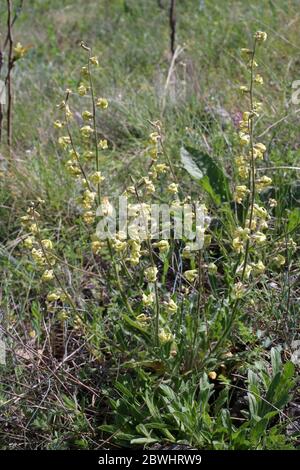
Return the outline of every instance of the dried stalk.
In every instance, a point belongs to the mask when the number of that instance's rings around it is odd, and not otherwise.
[[[2,50],[0,50],[0,76],[4,61],[4,52],[7,46],[9,47],[7,67],[7,74],[5,78],[5,86],[7,86],[8,92],[7,124],[7,141],[9,147],[12,141],[12,75],[12,69],[14,65],[13,52],[13,42],[12,29],[14,24],[18,18],[21,11],[23,7],[24,0],[20,0],[15,12],[13,16],[13,6],[11,0],[7,0],[7,31]],[[0,143],[2,139],[3,122],[4,114],[3,107],[0,103]]]
[[[175,52],[175,48],[176,28],[176,13],[175,8],[176,0],[170,0],[169,16],[170,32],[170,48],[172,56],[173,56]]]
[[[9,149],[12,142],[12,79],[13,57],[13,47],[12,24],[12,5],[11,0],[7,0],[7,21],[8,43],[9,50],[8,53],[8,62],[7,85],[8,100],[7,115],[7,142]]]

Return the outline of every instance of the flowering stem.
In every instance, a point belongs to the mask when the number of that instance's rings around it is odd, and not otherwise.
[[[252,230],[254,207],[256,193],[255,188],[255,170],[256,172],[254,153],[254,135],[253,120],[254,116],[252,115],[253,109],[253,100],[254,68],[254,60],[256,48],[256,40],[255,38],[250,64],[251,62],[250,86],[249,90],[250,102],[250,113],[248,121],[248,125],[250,137],[250,164],[249,177],[250,195],[249,197],[250,201],[247,209],[245,221],[250,207],[249,223],[250,235]],[[212,350],[212,352],[216,351],[225,340],[230,332],[235,319],[241,299],[235,299],[232,309],[232,312],[227,325],[223,333]],[[246,244],[245,251],[245,255],[241,277],[242,282],[244,279],[249,255],[250,245],[250,238],[248,238]],[[237,265],[235,271],[236,274]]]
[[[92,56],[91,49],[86,46],[83,48],[89,52],[88,70],[90,89],[91,93],[92,109],[92,115],[94,134],[94,141],[96,161],[96,171],[98,172],[100,167],[99,162],[99,153],[97,136],[96,115],[96,109],[94,88],[91,70],[90,61]],[[111,243],[109,239],[107,239],[107,245],[109,252],[114,271],[119,292],[126,307],[129,313],[129,314],[133,315],[133,311],[129,303],[126,295],[122,287],[117,266],[115,262]],[[98,204],[101,205],[101,192],[100,183],[98,183],[97,186],[98,200]]]
[[[156,314],[155,317],[155,335],[157,347],[159,344],[159,324],[160,312],[159,303],[158,286],[157,281],[156,279],[154,283],[155,297]],[[147,241],[150,258],[151,264],[154,269],[156,266],[154,261],[153,250],[149,237],[147,237]],[[141,207],[142,208],[142,205],[138,192],[138,190],[135,184],[134,183],[135,193],[138,201]],[[142,212],[144,219],[144,226],[147,227],[147,220],[144,213],[143,208]]]
[[[65,116],[67,132],[70,139],[71,145],[73,151],[81,172],[83,176],[89,190],[91,190],[90,184],[87,177],[83,167],[81,163],[76,150],[75,147],[71,132],[70,131],[68,117],[66,112],[65,111]],[[67,103],[69,95],[67,93],[66,102]]]
[[[254,137],[253,120],[254,116],[252,116],[253,108],[253,86],[254,80],[253,76],[254,68],[254,60],[256,48],[256,40],[255,38],[251,59],[251,64],[250,87],[250,114],[248,124],[250,131],[250,155],[251,159],[250,164],[249,178],[250,194],[250,208],[249,225],[250,235],[252,230],[253,214],[255,198],[255,169],[254,146]],[[246,269],[249,255],[250,242],[250,238],[248,238],[246,243],[245,252],[245,257],[244,262],[241,279],[243,281],[245,274]],[[247,214],[249,210],[249,206],[248,205]]]
[[[7,143],[10,151],[12,140],[12,78],[11,73],[12,75],[13,61],[13,48],[12,25],[12,9],[11,0],[7,0],[7,10],[8,14],[7,21],[7,26],[8,34],[7,32],[9,52],[8,50],[8,70],[6,79],[8,90],[8,97],[7,118]]]
[[[128,301],[127,296],[122,287],[120,278],[116,263],[115,262],[112,247],[110,240],[111,239],[107,239],[107,244],[111,259],[115,275],[118,288],[119,291],[123,301],[130,315],[134,314],[132,309]]]
[[[89,53],[88,70],[91,95],[92,107],[92,115],[94,134],[95,158],[96,156],[96,170],[98,173],[100,167],[99,162],[99,156],[98,141],[97,136],[96,115],[96,109],[95,98],[93,81],[91,71],[90,59],[92,56],[91,50],[92,49],[88,48]],[[97,184],[98,202],[100,206],[101,200],[101,192],[100,183]]]
[[[32,212],[35,222],[37,226],[37,240],[39,245],[47,264],[48,268],[52,270],[53,266],[52,266],[47,253],[42,243],[40,232],[37,221],[35,215],[34,209],[33,208]],[[75,314],[79,316],[78,310],[75,304],[70,296],[64,287],[57,274],[54,269],[53,273],[54,277],[61,289],[65,295]]]

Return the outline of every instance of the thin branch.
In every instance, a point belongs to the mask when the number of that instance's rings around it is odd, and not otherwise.
[[[9,149],[12,142],[12,74],[11,76],[13,65],[13,47],[12,24],[12,4],[11,0],[7,0],[7,17],[8,45],[9,49],[8,56],[8,67],[7,78],[8,96],[7,119],[7,142]]]
[[[13,27],[20,14],[23,7],[24,0],[20,0],[19,6],[17,7],[13,18],[11,22],[11,27]],[[9,32],[7,32],[6,38],[4,42],[3,51],[4,51],[7,46],[7,45],[9,41]]]
[[[174,55],[175,51],[176,28],[176,9],[175,11],[176,0],[170,0],[169,16],[170,32],[170,48],[172,56]]]

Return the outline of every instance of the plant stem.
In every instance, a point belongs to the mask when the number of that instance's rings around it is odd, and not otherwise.
[[[255,189],[255,169],[254,146],[254,137],[253,120],[253,116],[250,115],[248,123],[250,130],[250,155],[251,159],[250,164],[250,173],[249,177],[250,189],[250,211],[249,224],[250,234],[251,236],[252,229],[253,215],[255,199],[256,192]],[[256,46],[256,40],[255,38],[253,50],[251,58],[251,64],[250,87],[250,114],[253,110],[253,79],[254,65],[254,61]],[[246,243],[244,264],[243,267],[241,279],[243,281],[245,274],[246,269],[249,255],[250,243],[250,238],[248,238]],[[249,206],[247,212],[247,214],[249,210]]]
[[[176,27],[176,14],[175,10],[176,0],[170,0],[169,16],[170,32],[170,48],[172,56],[174,55],[175,51],[175,47]]]
[[[94,134],[95,158],[96,156],[96,170],[98,173],[100,167],[99,162],[99,155],[98,142],[97,135],[96,114],[96,106],[95,99],[94,88],[91,70],[90,59],[92,56],[92,52],[90,48],[89,49],[89,58],[88,65],[89,79],[91,95],[92,105],[92,115]],[[97,185],[98,201],[99,206],[101,202],[101,192],[100,183],[98,183]]]
[[[8,33],[7,33],[9,49],[8,56],[8,69],[6,81],[7,81],[8,98],[7,117],[7,143],[10,151],[12,140],[12,79],[13,57],[13,48],[12,25],[12,7],[11,0],[7,0],[7,29]]]

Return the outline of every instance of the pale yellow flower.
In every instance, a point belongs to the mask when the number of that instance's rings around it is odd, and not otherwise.
[[[164,304],[165,308],[168,313],[173,314],[177,312],[178,308],[177,304],[172,300],[174,299],[169,299],[168,302],[164,302]]]
[[[154,194],[155,192],[155,187],[153,183],[148,177],[144,177],[143,180],[143,182],[145,186],[147,194]]]
[[[235,187],[234,200],[239,204],[241,204],[246,195],[250,193],[250,190],[244,185],[239,185]]]
[[[54,121],[53,126],[54,124],[54,127],[59,129],[63,127],[63,123],[59,120],[55,120],[57,121]]]
[[[241,53],[246,56],[248,56],[253,54],[253,51],[251,49],[247,48],[241,48]]]
[[[211,371],[208,373],[208,377],[212,380],[216,380],[217,377],[217,373],[215,371]]]
[[[127,242],[126,241],[122,241],[118,239],[114,239],[113,242],[113,248],[114,248],[116,252],[120,253],[126,250],[127,246]]]
[[[98,57],[94,56],[93,57],[89,57],[91,58],[89,59],[92,65],[99,66],[99,62]]]
[[[233,287],[233,293],[235,297],[235,298],[239,299],[243,297],[245,291],[245,287],[243,283],[241,282],[237,282]]]
[[[158,132],[152,132],[149,136],[150,141],[151,143],[155,143],[159,140],[160,136]]]
[[[38,227],[36,223],[32,223],[29,227],[29,231],[34,234],[37,234],[38,230]]]
[[[256,76],[254,78],[254,82],[261,85],[264,83],[263,78],[260,74],[256,74]]]
[[[284,256],[283,256],[279,254],[280,255],[278,255],[271,260],[276,264],[276,265],[280,267],[284,265],[286,261]]]
[[[53,270],[45,270],[43,274],[42,275],[41,279],[43,282],[47,282],[52,280],[54,277],[54,275]]]
[[[182,253],[182,257],[185,259],[190,259],[192,255],[192,250],[190,245],[186,245],[183,249]]]
[[[79,95],[81,96],[85,96],[87,93],[87,87],[83,84],[82,83],[78,86],[77,90]]]
[[[81,69],[81,75],[86,78],[90,77],[89,76],[89,71],[87,66],[83,66]]]
[[[108,107],[108,100],[104,98],[100,97],[101,98],[98,98],[96,102],[96,106],[102,109],[107,109]]]
[[[278,203],[277,203],[276,199],[270,198],[268,202],[269,202],[269,206],[272,208],[277,207]]]
[[[154,168],[158,175],[159,174],[163,174],[167,172],[169,168],[166,164],[162,163],[160,164],[156,164]]]
[[[244,264],[242,264],[238,267],[237,272],[237,274],[242,275],[244,272],[244,275],[245,279],[249,279],[252,269],[252,265],[247,264],[244,269]]]
[[[158,269],[155,267],[150,267],[146,269],[145,270],[144,274],[147,281],[151,283],[155,282],[157,277]]]
[[[93,134],[94,130],[91,126],[87,125],[83,126],[82,126],[80,130],[81,134],[84,138],[88,138]]]
[[[43,239],[41,242],[42,245],[44,249],[48,251],[53,249],[53,244],[51,240],[47,239]]]
[[[253,272],[256,274],[262,274],[264,273],[266,268],[262,261],[260,259],[260,261],[256,263],[252,263]]]
[[[68,160],[65,165],[67,172],[71,175],[76,177],[81,175],[81,170],[77,162],[77,161],[72,160]]]
[[[254,242],[258,244],[264,244],[266,242],[267,238],[265,234],[261,232],[257,232],[253,234],[252,235],[251,237]]]
[[[108,148],[108,143],[106,139],[103,139],[99,141],[98,145],[100,149],[104,150]]]
[[[89,225],[93,224],[95,220],[95,213],[92,211],[88,211],[83,214],[83,219],[86,224]]]
[[[269,215],[267,211],[264,207],[257,205],[259,204],[254,204],[253,209],[253,211],[254,215],[263,219],[268,219],[269,217]]]
[[[271,185],[272,183],[272,179],[265,175],[255,181],[256,188],[258,192],[260,192],[265,188]]]
[[[69,136],[60,136],[58,140],[58,144],[64,149],[65,149],[71,144],[71,140]]]
[[[170,192],[172,194],[177,194],[178,192],[178,184],[174,183],[170,183],[172,184],[169,184],[167,188],[168,192]]]
[[[35,238],[32,236],[28,236],[24,241],[23,243],[25,247],[25,248],[30,249],[32,248],[35,241]]]
[[[26,53],[28,49],[28,47],[24,47],[19,41],[14,48],[13,50],[14,52],[14,59],[17,60],[21,58],[23,58]]]
[[[187,280],[188,282],[192,283],[196,280],[198,276],[198,272],[197,269],[192,269],[194,270],[188,270],[184,272],[184,276]]]
[[[256,100],[253,104],[253,112],[255,112],[255,113],[260,111],[262,109],[263,105],[263,103],[261,102],[256,102]]]
[[[44,265],[45,263],[44,255],[42,250],[40,249],[32,248],[32,249],[31,253],[33,258],[36,263],[40,265]]]
[[[161,240],[158,242],[152,244],[154,245],[151,245],[155,248],[158,248],[160,253],[164,253],[169,251],[170,246],[168,241],[166,240]]]
[[[146,323],[150,321],[151,319],[151,318],[144,314],[139,314],[136,318],[137,321],[141,323]]]
[[[240,132],[239,135],[240,140],[240,144],[243,146],[248,145],[250,141],[250,135],[247,134],[243,132]]]
[[[163,344],[166,343],[171,342],[173,340],[173,336],[171,332],[166,331],[165,329],[161,329],[159,333],[159,339]]]
[[[85,111],[83,111],[82,116],[83,120],[87,120],[85,121],[91,120],[93,116],[91,112],[87,110]]]
[[[266,151],[266,146],[262,143],[256,143],[255,145],[254,143],[254,148],[258,150],[262,153],[265,153]]]
[[[267,33],[262,31],[258,31],[254,34],[254,38],[259,42],[265,42],[267,38]]]
[[[99,253],[101,250],[103,246],[103,243],[101,241],[97,240],[96,240],[94,241],[93,241],[91,245],[92,249],[92,252],[95,254],[99,254]]]
[[[152,305],[154,302],[154,295],[153,293],[149,293],[148,295],[144,293],[142,295],[142,302],[145,307]]]
[[[234,238],[232,244],[234,251],[236,251],[239,255],[243,250],[244,246],[244,242],[239,237],[235,237],[237,238]]]
[[[59,300],[61,297],[60,293],[58,291],[54,291],[50,293],[47,296],[47,301],[49,302],[53,302]]]
[[[208,271],[208,272],[210,275],[214,275],[216,274],[218,269],[215,263],[211,262],[212,263],[209,263],[207,267]]]
[[[249,235],[250,231],[248,227],[244,228],[239,226],[235,231],[235,237],[238,237],[242,239],[242,240],[246,240],[249,239]]]
[[[100,171],[95,171],[90,177],[91,182],[96,185],[96,184],[100,184],[101,182],[105,180],[105,178]]]

